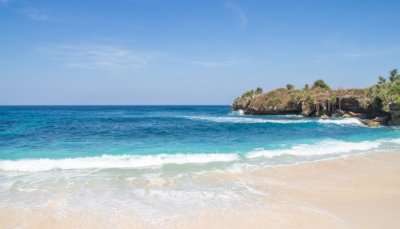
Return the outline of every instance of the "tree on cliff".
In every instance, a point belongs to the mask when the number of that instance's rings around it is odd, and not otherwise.
[[[372,99],[374,101],[379,101],[382,105],[382,109],[386,111],[389,111],[389,107],[391,103],[400,103],[400,75],[397,70],[398,69],[395,69],[391,71],[390,70],[388,79],[387,81],[384,77],[380,76],[377,84],[373,85],[369,90],[369,95]]]
[[[391,82],[394,82],[400,79],[400,74],[398,74],[398,70],[397,69],[393,69],[389,74],[390,74],[389,79]]]
[[[330,90],[330,87],[322,80],[316,80],[313,85],[312,87],[313,89],[318,88],[327,89],[325,90]]]
[[[254,90],[254,89],[247,91],[244,93],[243,93],[241,97],[254,97],[255,95],[259,95],[263,93],[263,92],[262,88],[258,87]]]
[[[382,76],[379,76],[378,79],[378,84],[380,84],[381,85],[386,83],[386,79]]]
[[[295,88],[294,85],[290,84],[287,84],[286,86],[287,90],[293,90]]]

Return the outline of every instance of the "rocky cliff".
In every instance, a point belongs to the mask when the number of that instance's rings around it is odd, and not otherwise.
[[[359,118],[366,124],[373,126],[383,124],[400,125],[400,104],[391,102],[386,109],[380,97],[374,96],[371,92],[372,88],[362,89],[332,90],[322,81],[323,85],[314,84],[312,88],[306,87],[300,90],[295,89],[290,84],[285,88],[280,88],[264,93],[261,89],[253,90],[247,92],[241,96],[235,99],[232,105],[233,110],[242,110],[246,114],[251,114],[255,115],[262,114],[298,114],[307,117],[319,117],[323,118],[336,117],[355,117]]]
[[[389,124],[392,125],[400,125],[400,104],[396,103],[398,104],[391,104],[390,107],[390,115]]]

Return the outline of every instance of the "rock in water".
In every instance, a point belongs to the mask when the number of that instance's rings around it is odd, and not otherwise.
[[[329,116],[328,116],[324,114],[325,115],[323,115],[319,118],[324,119],[329,119]]]

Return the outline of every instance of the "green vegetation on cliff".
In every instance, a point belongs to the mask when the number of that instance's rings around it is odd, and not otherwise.
[[[369,95],[373,101],[375,101],[376,104],[381,106],[384,111],[389,111],[389,108],[390,104],[396,103],[400,103],[400,75],[397,70],[398,69],[393,69],[395,70],[390,71],[388,79],[385,78],[381,76],[379,78],[378,83],[369,88]]]
[[[253,89],[245,92],[245,93],[242,94],[242,97],[253,97],[257,95],[262,94],[263,92],[262,88],[259,87],[254,90]]]
[[[264,92],[259,88],[245,92],[243,95],[235,99],[233,103],[233,110],[243,109],[246,114],[301,114],[305,116],[335,116],[347,114],[349,115],[368,118],[378,118],[388,120],[393,116],[393,109],[399,109],[400,116],[400,106],[395,105],[400,103],[400,75],[396,69],[390,72],[388,79],[380,76],[377,84],[365,89],[342,89],[332,90],[330,86],[322,80],[318,80],[313,83],[311,87],[306,84],[303,89],[297,89],[291,84],[287,84],[285,88],[279,88],[268,92]]]
[[[322,80],[316,80],[313,85],[313,88],[319,88],[323,89],[330,90],[330,87]]]

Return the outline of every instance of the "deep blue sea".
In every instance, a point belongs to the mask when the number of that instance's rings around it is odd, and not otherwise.
[[[268,190],[269,183],[276,184],[277,180],[263,179],[263,185],[268,188],[260,189],[260,181],[250,175],[267,167],[278,165],[287,165],[327,159],[361,153],[388,151],[400,151],[400,129],[386,127],[368,128],[355,119],[334,119],[326,120],[306,118],[298,116],[248,116],[231,110],[229,106],[30,106],[4,107],[0,108],[0,208],[51,212],[60,217],[70,214],[84,215],[89,212],[109,216],[123,215],[129,218],[132,214],[150,222],[166,220],[207,208],[229,209],[263,207],[265,197],[271,195]]]

